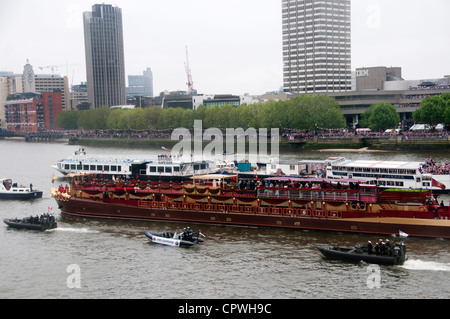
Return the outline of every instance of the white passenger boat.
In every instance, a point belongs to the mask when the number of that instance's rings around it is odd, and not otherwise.
[[[376,184],[379,186],[389,188],[414,189],[423,189],[441,192],[448,192],[450,189],[450,174],[431,174],[425,173],[428,163],[422,162],[392,161],[347,160],[342,157],[337,158],[329,158],[326,173],[327,178],[337,179],[344,178],[362,178],[368,180],[370,184]]]
[[[33,188],[32,184],[29,186],[21,186],[14,182],[8,178],[0,179],[0,199],[27,199],[42,198],[43,192]]]
[[[179,158],[175,159],[167,155],[159,155],[157,160],[137,159],[123,159],[95,157],[85,157],[79,156],[67,158],[59,161],[52,167],[65,176],[70,173],[75,174],[88,174],[101,175],[107,177],[119,176],[131,178],[146,179],[177,180],[189,179],[195,175],[201,175],[211,173],[216,171],[214,163],[210,161],[198,161],[182,162]]]

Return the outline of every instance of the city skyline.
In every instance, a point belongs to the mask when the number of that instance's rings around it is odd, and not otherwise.
[[[185,67],[185,45],[189,47],[189,62],[195,86],[199,93],[261,94],[279,89],[283,84],[282,33],[282,10],[281,1],[231,1],[219,4],[213,1],[197,0],[188,2],[176,0],[162,2],[152,1],[124,1],[118,0],[113,3],[122,9],[123,17],[126,76],[140,73],[149,66],[153,70],[155,95],[162,91],[187,90]],[[384,65],[402,67],[404,79],[438,78],[450,73],[446,58],[450,52],[450,43],[445,41],[449,23],[445,16],[450,8],[450,3],[445,0],[415,1],[359,0],[352,2],[352,69]],[[2,1],[0,5],[0,28],[7,31],[0,42],[0,71],[10,71],[21,74],[28,58],[36,74],[52,73],[50,66],[59,65],[53,72],[68,76],[70,85],[86,81],[86,63],[84,55],[83,12],[89,11],[98,1],[41,1],[19,0],[12,2]]]

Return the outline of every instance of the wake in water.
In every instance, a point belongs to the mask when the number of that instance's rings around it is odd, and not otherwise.
[[[63,228],[59,227],[51,230],[52,231],[58,231],[67,232],[84,233],[99,233],[99,231],[91,230],[90,230],[86,228]]]
[[[406,269],[415,270],[420,270],[439,271],[449,271],[450,273],[450,263],[443,263],[427,261],[423,261],[419,259],[415,260],[411,260],[406,260],[402,266],[399,266]]]

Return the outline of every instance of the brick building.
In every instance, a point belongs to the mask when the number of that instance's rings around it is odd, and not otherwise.
[[[6,129],[9,131],[21,133],[56,130],[56,117],[62,109],[62,96],[61,92],[45,92],[41,94],[36,94],[32,93],[28,94],[22,94],[11,96],[5,104],[5,115]]]

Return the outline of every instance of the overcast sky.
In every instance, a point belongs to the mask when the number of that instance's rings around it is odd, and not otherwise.
[[[154,77],[154,92],[157,96],[161,91],[187,90],[187,78],[184,65],[186,59],[185,48],[187,44],[194,85],[199,93],[210,94],[261,94],[279,89],[282,85],[282,45],[281,0],[116,0],[104,3],[116,5],[122,8],[123,17],[126,75],[140,75],[145,68],[151,67]],[[449,0],[352,0],[352,68],[379,66],[402,66],[403,78],[410,80],[437,78],[450,74],[450,37]],[[23,67],[28,58],[37,74],[53,72],[45,66],[57,65],[56,73],[69,76],[69,84],[77,84],[86,79],[84,42],[82,12],[91,11],[92,5],[101,1],[80,0],[0,0],[0,71],[23,72]]]

